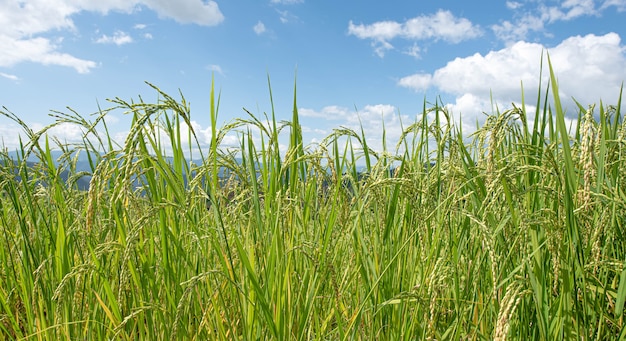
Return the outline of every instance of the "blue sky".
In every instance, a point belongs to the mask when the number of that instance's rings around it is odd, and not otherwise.
[[[245,116],[244,107],[260,117],[271,110],[267,77],[271,80],[277,118],[287,120],[292,116],[294,82],[297,86],[298,106],[306,143],[315,143],[341,126],[356,128],[361,121],[372,144],[380,148],[383,121],[391,146],[396,143],[402,127],[414,123],[426,100],[433,103],[439,97],[468,132],[485,119],[483,112],[491,112],[491,97],[503,110],[520,101],[521,83],[534,104],[542,50],[549,52],[559,79],[562,93],[572,115],[571,96],[586,105],[600,100],[613,104],[626,77],[626,57],[624,41],[626,34],[626,0],[509,1],[495,2],[444,1],[294,0],[215,1],[189,0],[40,0],[26,1],[0,0],[0,100],[1,104],[35,129],[51,123],[50,110],[67,111],[67,105],[85,116],[111,105],[106,98],[157,100],[156,93],[143,82],[148,81],[177,98],[179,89],[190,103],[193,123],[202,143],[210,142],[209,95],[212,76],[221,95],[219,118],[220,124]],[[113,112],[106,121],[115,139],[122,142],[131,122],[122,112]],[[15,148],[19,129],[9,120],[0,116],[0,136],[5,147]],[[66,141],[78,140],[81,131],[66,124],[50,131]],[[231,134],[223,143],[237,145],[237,135]]]

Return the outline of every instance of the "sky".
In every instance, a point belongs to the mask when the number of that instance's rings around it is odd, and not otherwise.
[[[0,0],[0,105],[36,130],[54,121],[50,113],[75,111],[89,119],[100,109],[114,106],[108,99],[157,101],[157,93],[144,82],[149,82],[179,100],[181,92],[190,105],[192,124],[203,147],[210,145],[210,92],[212,79],[220,96],[218,126],[247,116],[244,108],[259,118],[271,113],[270,88],[277,120],[291,120],[295,89],[305,145],[314,145],[340,127],[363,129],[374,149],[381,149],[383,124],[388,145],[394,146],[403,129],[419,119],[426,100],[428,107],[437,101],[445,105],[463,131],[469,133],[498,107],[501,111],[521,102],[522,84],[530,109],[536,101],[542,55],[550,54],[569,119],[576,117],[572,98],[585,105],[596,103],[615,104],[626,75],[626,50],[623,40],[626,35],[626,0],[597,0],[441,1],[303,0],[96,0]],[[122,143],[130,128],[130,116],[121,111],[113,111],[105,118],[112,138]],[[0,115],[0,144],[11,150],[18,146],[19,125]],[[79,141],[82,133],[79,128],[66,123],[49,131],[65,142]],[[222,143],[227,146],[238,146],[239,135],[232,133]]]

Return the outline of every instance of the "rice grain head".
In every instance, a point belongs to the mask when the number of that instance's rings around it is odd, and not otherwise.
[[[498,315],[497,323],[495,328],[494,341],[501,341],[506,340],[510,326],[510,321],[523,295],[520,295],[521,285],[517,282],[512,282],[507,288],[506,293],[502,301]]]
[[[591,203],[591,188],[595,172],[593,164],[593,150],[595,138],[594,137],[596,133],[594,124],[593,111],[593,105],[586,112],[583,118],[583,122],[580,153],[580,165],[583,170],[583,188],[579,190],[578,194],[580,203],[579,207],[586,211]]]

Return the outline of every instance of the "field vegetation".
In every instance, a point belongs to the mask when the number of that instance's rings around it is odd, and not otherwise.
[[[212,139],[209,148],[202,150],[194,132],[181,132],[181,126],[192,127],[189,105],[160,91],[157,103],[113,101],[115,110],[125,110],[134,118],[125,144],[116,146],[107,132],[105,109],[91,121],[75,113],[56,113],[57,123],[70,122],[84,127],[84,142],[72,145],[47,137],[45,130],[33,131],[14,114],[5,109],[1,112],[23,126],[26,137],[13,160],[6,149],[0,156],[0,338],[20,340],[178,340],[242,339],[313,340],[379,339],[394,340],[483,340],[626,339],[624,320],[626,292],[626,125],[619,105],[579,105],[575,126],[567,126],[555,77],[550,68],[551,82],[541,87],[529,112],[525,105],[490,114],[484,124],[468,137],[453,121],[444,105],[424,103],[422,115],[406,126],[398,142],[382,151],[371,150],[363,131],[339,128],[314,147],[303,144],[294,89],[293,117],[287,122],[277,121],[274,111],[262,118],[249,115],[218,128],[219,97],[211,90]],[[241,144],[235,151],[221,147],[222,138],[236,130]],[[89,156],[90,171],[76,171],[77,154]],[[78,189],[77,180],[90,175],[89,190]],[[289,140],[287,153],[280,153],[279,140]],[[53,148],[64,153],[56,160],[51,157]],[[37,165],[25,161],[37,157]]]

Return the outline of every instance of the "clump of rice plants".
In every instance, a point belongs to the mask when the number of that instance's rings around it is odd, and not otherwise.
[[[92,122],[75,113],[56,113],[57,123],[70,122],[84,127],[84,142],[70,145],[47,137],[46,130],[34,131],[7,109],[1,111],[24,128],[25,139],[17,153],[0,152],[0,336],[14,340],[135,339],[241,339],[316,340],[339,339],[439,340],[615,339],[624,338],[624,305],[626,297],[626,192],[626,125],[619,105],[580,106],[576,127],[568,130],[554,75],[551,70],[550,94],[539,92],[532,113],[524,105],[492,114],[478,131],[467,137],[454,123],[445,107],[435,103],[405,129],[394,150],[373,151],[362,130],[337,129],[314,148],[303,144],[295,94],[291,121],[279,123],[273,111],[262,120],[252,114],[218,128],[218,99],[211,90],[212,140],[203,151],[192,127],[190,108],[182,95],[179,101],[155,88],[161,99],[156,103],[113,101],[113,110],[124,110],[134,118],[127,139],[118,146],[107,132],[104,109]],[[222,148],[222,141],[229,132],[237,132],[241,143],[235,151]],[[76,171],[77,154],[89,157],[90,171]],[[279,151],[279,138],[289,138],[287,153]],[[79,187],[80,180],[89,179],[88,191]],[[59,159],[52,158],[52,149],[63,152]]]

